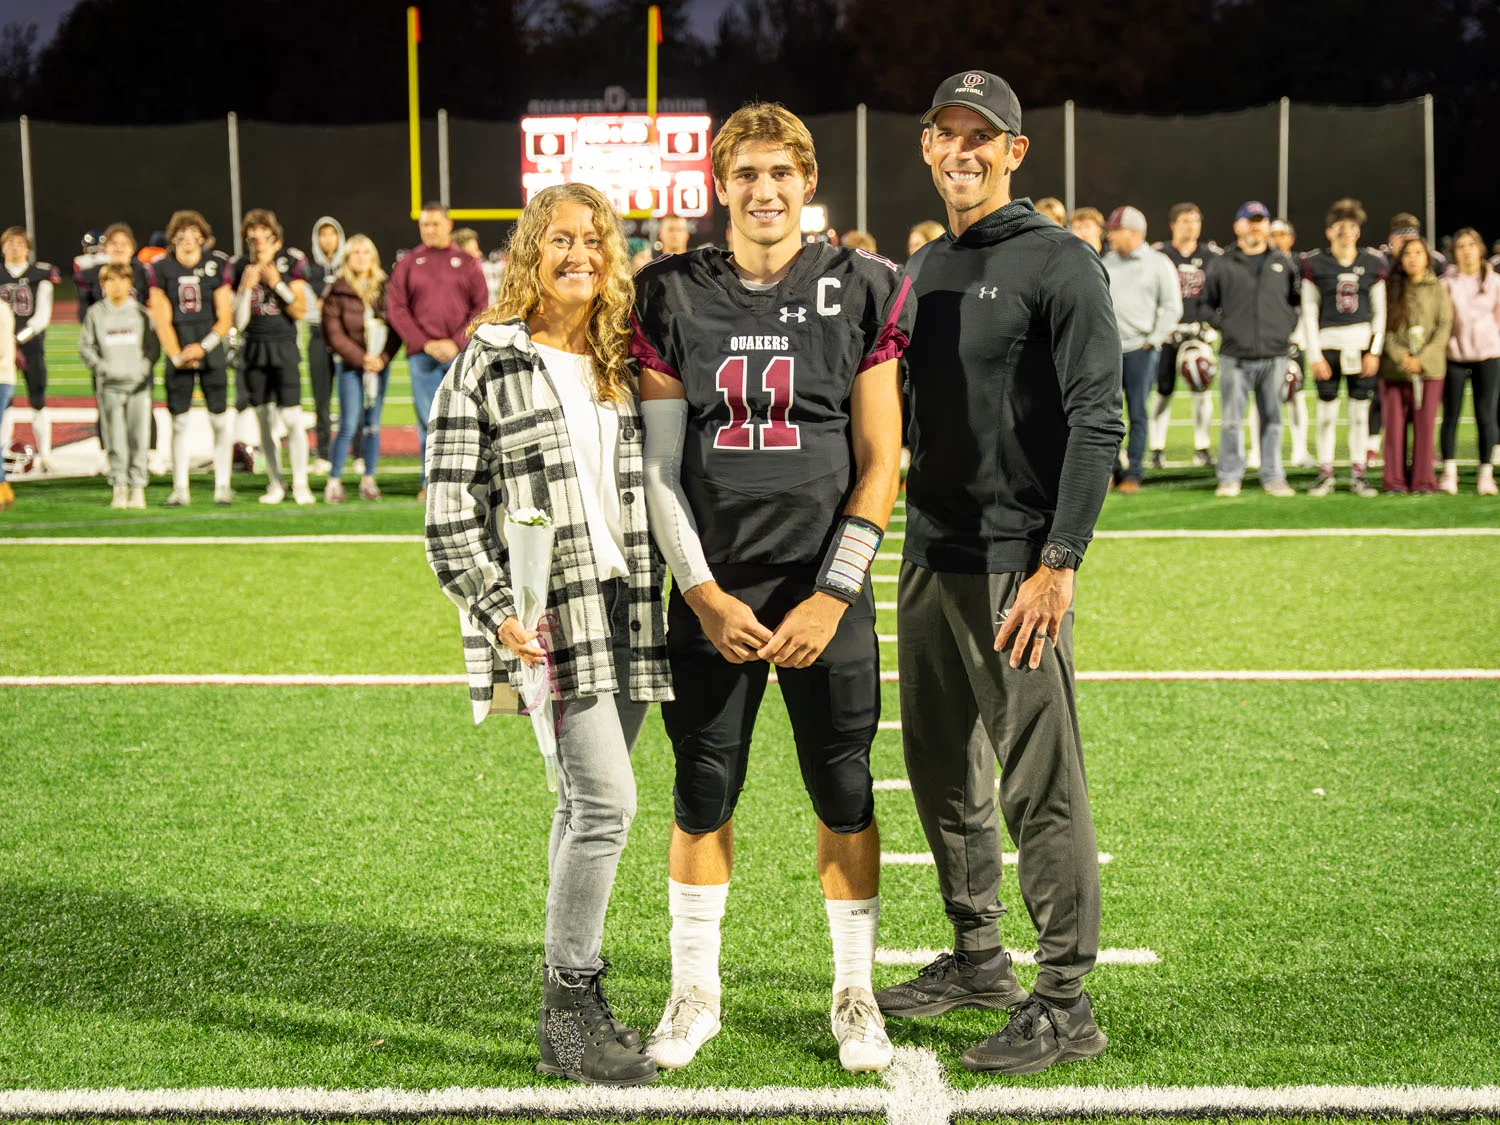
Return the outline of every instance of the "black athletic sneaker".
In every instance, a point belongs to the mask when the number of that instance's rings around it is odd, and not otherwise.
[[[1199,449],[1194,452],[1193,463],[1195,467],[1207,467],[1212,468],[1215,464],[1210,452],[1208,449]]]
[[[876,995],[877,1004],[884,1015],[892,1017],[932,1017],[957,1008],[1009,1008],[1026,1000],[1028,994],[1014,975],[1009,954],[1003,954],[999,966],[989,969],[983,969],[952,953],[944,953],[924,968],[916,978],[880,991]]]
[[[1164,450],[1153,450],[1150,454],[1150,467],[1154,470],[1161,470],[1165,469]]]
[[[1032,996],[1013,1011],[1005,1027],[962,1055],[962,1062],[968,1070],[1016,1075],[1035,1074],[1059,1063],[1097,1056],[1106,1048],[1108,1040],[1094,1020],[1089,996],[1083,993],[1071,1008],[1054,1007]]]

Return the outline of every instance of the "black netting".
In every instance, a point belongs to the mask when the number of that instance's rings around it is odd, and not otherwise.
[[[1375,246],[1385,242],[1391,215],[1405,210],[1425,220],[1423,113],[1420,100],[1380,107],[1291,106],[1289,142],[1289,217],[1298,230],[1298,247],[1308,249],[1322,244],[1327,206],[1338,197],[1352,196],[1361,200],[1369,216],[1363,240]]]

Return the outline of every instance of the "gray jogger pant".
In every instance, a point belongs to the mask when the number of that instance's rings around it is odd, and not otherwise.
[[[1019,852],[1019,884],[1026,907],[1038,932],[1038,992],[1060,1000],[1076,997],[1097,956],[1100,926],[1098,854],[1087,789],[1075,701],[1071,609],[1065,617],[1056,644],[1047,641],[1039,669],[1009,668],[1009,650],[998,653],[992,648],[1002,612],[1008,610],[1026,574],[941,574],[905,561],[900,574],[898,610],[900,694],[905,758],[916,807],[935,860],[946,912],[955,929],[955,949],[976,950],[1000,946],[1002,852],[995,794],[996,762],[1000,773],[999,808]]]
[[[148,482],[147,465],[150,439],[151,397],[149,386],[136,390],[106,385],[100,388],[98,398],[102,446],[108,451],[109,462],[108,481],[111,486],[145,487]]]

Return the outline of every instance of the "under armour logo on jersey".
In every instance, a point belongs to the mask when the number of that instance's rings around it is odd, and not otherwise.
[[[805,322],[806,316],[806,311],[805,307],[800,307],[792,308],[788,306],[784,306],[779,309],[780,316],[779,318],[782,323],[788,323],[794,320],[800,324]]]
[[[980,286],[978,292],[980,299],[997,299],[998,295],[998,287],[986,287]]]

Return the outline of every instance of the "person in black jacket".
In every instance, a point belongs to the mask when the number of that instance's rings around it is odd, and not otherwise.
[[[923,121],[922,154],[946,207],[950,233],[921,248],[907,264],[918,311],[908,351],[913,407],[907,529],[898,598],[900,684],[905,757],[917,809],[935,858],[946,912],[955,927],[955,945],[914,979],[878,994],[887,1016],[932,1016],[959,1006],[1015,1007],[1005,1028],[962,1055],[970,1070],[1025,1074],[1104,1051],[1106,1041],[1081,982],[1096,960],[1100,925],[1098,858],[1074,699],[1072,640],[1074,575],[1088,546],[1123,435],[1121,344],[1104,266],[1091,246],[1037,213],[1029,200],[1010,201],[1010,180],[1029,148],[1015,93],[994,74],[970,70],[944,81]],[[1001,857],[995,794],[996,754],[1001,764],[999,804],[1021,855],[1021,892],[1038,929],[1038,977],[1030,995],[1018,984],[999,934]]]
[[[1281,411],[1283,384],[1287,377],[1290,340],[1300,309],[1300,270],[1288,255],[1268,244],[1270,213],[1263,203],[1252,201],[1240,206],[1234,222],[1237,244],[1217,260],[1207,279],[1204,298],[1212,310],[1211,323],[1222,332],[1220,360],[1221,426],[1217,497],[1237,497],[1246,466],[1242,432],[1249,396],[1254,395],[1259,413],[1262,455],[1260,481],[1267,494],[1285,498],[1296,494],[1287,484],[1281,460]]]

